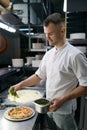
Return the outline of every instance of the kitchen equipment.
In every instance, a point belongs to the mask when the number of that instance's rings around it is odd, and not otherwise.
[[[35,49],[43,49],[44,48],[44,44],[42,43],[32,43],[32,48]]]
[[[37,54],[39,55],[35,55],[35,59],[37,60],[41,60],[43,56],[44,55]]]
[[[86,38],[86,34],[84,33],[71,33],[70,35],[70,39],[85,39]]]
[[[41,60],[32,60],[32,67],[39,67]]]
[[[28,65],[32,64],[32,60],[35,60],[35,57],[26,57],[27,63]]]
[[[0,36],[0,53],[5,51],[7,48],[7,42],[6,38],[4,38],[1,34]]]
[[[12,59],[12,66],[15,67],[23,67],[23,59],[19,58],[15,59]]]
[[[35,106],[35,108],[38,113],[42,113],[43,114],[48,112],[48,108],[50,104],[50,101],[44,98],[39,98],[41,99],[38,99],[33,102]]]
[[[28,24],[28,6],[25,2],[25,4],[23,3],[18,3],[16,4],[17,3],[13,4],[13,10],[14,14],[18,16],[24,24]]]

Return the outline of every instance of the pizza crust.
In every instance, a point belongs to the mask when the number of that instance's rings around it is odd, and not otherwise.
[[[33,101],[37,99],[42,98],[42,95],[39,91],[35,90],[27,90],[21,89],[23,90],[18,90],[17,93],[19,97],[18,99],[17,97],[13,98],[15,97],[9,94],[8,97],[8,99],[11,99],[9,100],[21,103],[24,103]]]
[[[31,116],[33,113],[32,109],[28,107],[24,106],[16,106],[18,107],[14,107],[8,110],[6,115],[8,119],[24,119]]]

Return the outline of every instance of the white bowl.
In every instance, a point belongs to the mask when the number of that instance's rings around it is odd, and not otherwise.
[[[39,67],[41,60],[32,60],[32,67]]]
[[[18,58],[16,59],[12,59],[12,66],[15,67],[23,67],[23,59]]]
[[[32,60],[35,60],[35,57],[26,57],[27,63],[28,65],[32,64]]]

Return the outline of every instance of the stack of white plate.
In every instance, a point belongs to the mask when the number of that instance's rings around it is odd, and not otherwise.
[[[44,44],[42,43],[32,43],[32,48],[35,49],[43,49],[44,48]]]
[[[71,33],[70,35],[70,39],[85,39],[86,38],[86,34],[84,33]]]

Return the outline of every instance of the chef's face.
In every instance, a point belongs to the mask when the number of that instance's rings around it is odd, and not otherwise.
[[[64,31],[65,33],[63,26],[61,25],[56,25],[52,23],[51,24],[50,22],[48,26],[44,26],[44,32],[46,36],[46,39],[50,42],[48,43],[52,46],[56,46],[61,42],[64,37]]]

